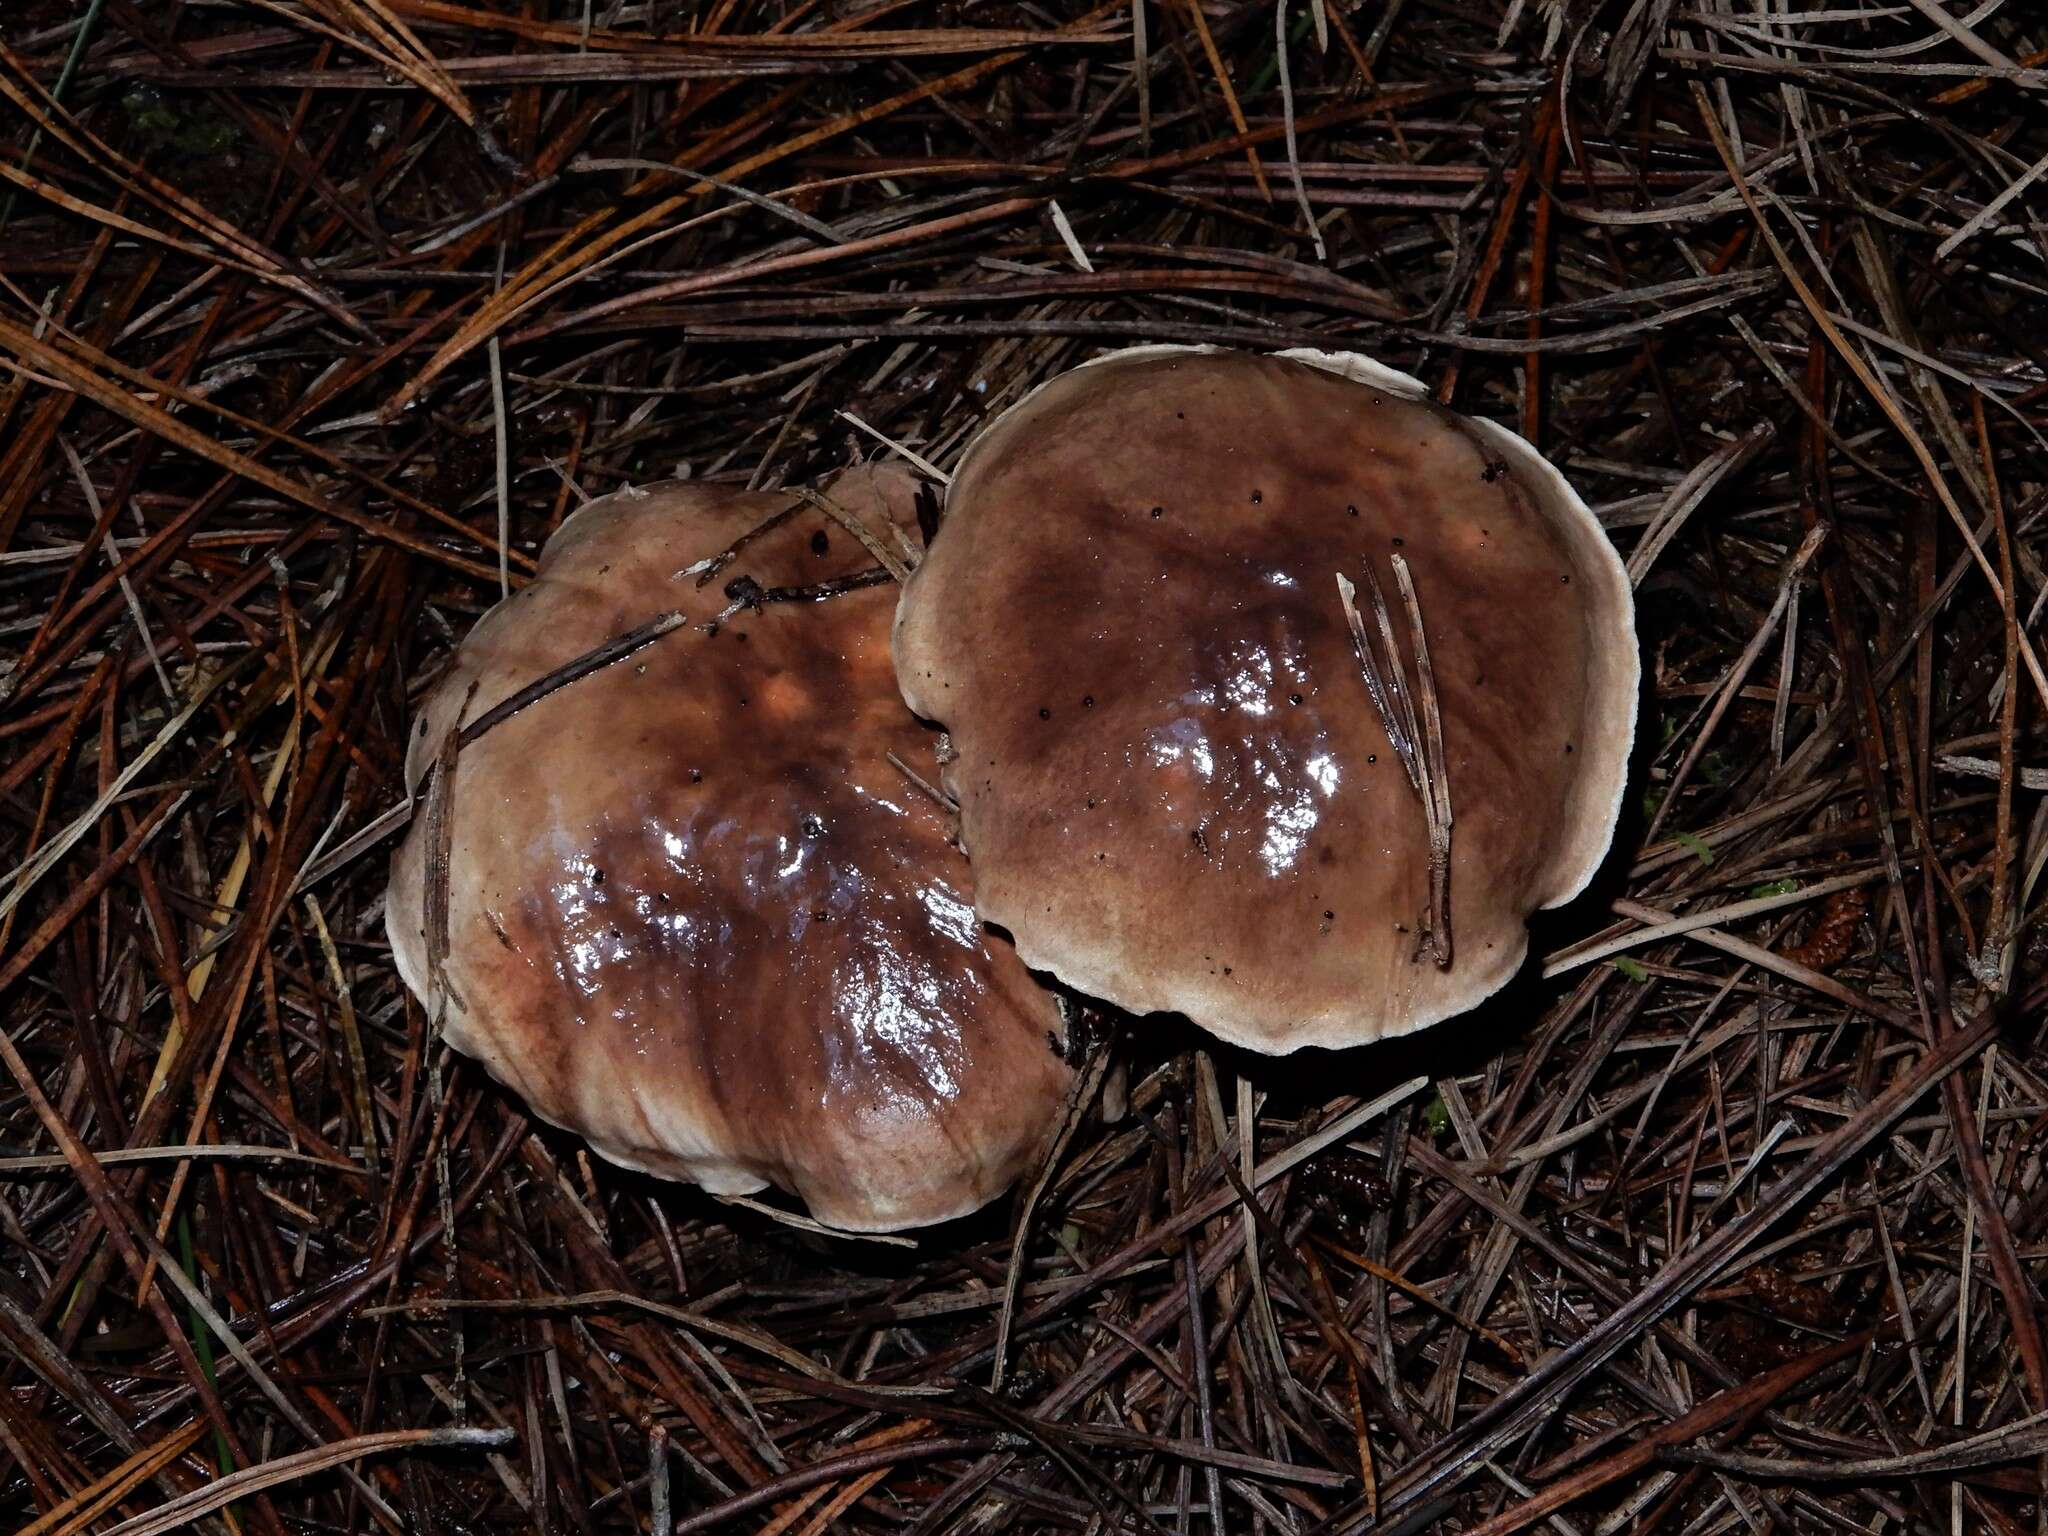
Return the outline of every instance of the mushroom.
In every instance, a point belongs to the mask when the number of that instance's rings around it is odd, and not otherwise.
[[[840,478],[825,501],[676,482],[620,491],[585,505],[549,540],[534,580],[479,621],[421,707],[405,776],[423,808],[394,860],[386,918],[400,975],[441,1021],[447,1041],[613,1162],[734,1196],[776,1185],[800,1196],[818,1220],[851,1231],[880,1231],[947,1220],[987,1202],[1030,1166],[1055,1124],[1071,1078],[1060,1011],[1003,940],[984,933],[948,812],[898,766],[929,755],[929,734],[903,707],[890,674],[888,641],[896,591],[870,548],[899,560],[915,523],[911,479],[869,467]],[[445,837],[445,949],[428,939],[441,838]],[[661,637],[595,668],[591,656],[621,634]]]
[[[1309,351],[1264,355],[1149,346],[1106,356],[1044,384],[985,427],[957,467],[938,535],[901,597],[894,643],[898,680],[912,709],[946,728],[955,754],[941,781],[958,803],[981,916],[1011,934],[1026,963],[1132,1012],[1177,1011],[1219,1037],[1262,1052],[1347,1046],[1414,1030],[1470,1008],[1508,981],[1526,955],[1529,914],[1577,895],[1605,856],[1621,804],[1639,683],[1630,582],[1594,516],[1556,471],[1519,436],[1431,404],[1418,381],[1356,356]]]

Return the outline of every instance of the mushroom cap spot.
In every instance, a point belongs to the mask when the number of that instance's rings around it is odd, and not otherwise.
[[[699,627],[729,606],[728,583],[745,576],[764,589],[842,579],[872,567],[863,547],[810,506],[753,541],[701,588],[691,568],[796,503],[788,496],[672,482],[590,502],[550,539],[533,582],[482,618],[425,700],[406,771],[417,793],[449,730],[610,639],[679,607],[689,622],[627,658],[561,687],[463,747],[452,782],[447,1037],[553,1123],[578,1132],[611,1161],[730,1195],[777,1185],[800,1196],[819,1220],[847,1230],[885,1230],[949,1219],[983,1204],[1034,1164],[1073,1076],[1051,1045],[1066,1034],[1056,1006],[1003,939],[985,933],[974,913],[971,874],[941,810],[886,759],[928,764],[933,738],[901,705],[888,664],[894,583],[739,612],[711,635]],[[430,994],[424,923],[427,827],[419,816],[394,859],[386,918],[399,970],[416,995]],[[909,477],[869,468],[842,477],[827,492],[886,538],[890,520],[915,532]]]
[[[1150,346],[1103,357],[1042,385],[985,427],[955,472],[940,533],[900,601],[894,645],[898,681],[911,708],[945,727],[960,756],[943,783],[959,799],[981,915],[1010,932],[1027,963],[1131,1011],[1180,1012],[1217,1036],[1262,1052],[1346,1046],[1414,1030],[1469,1009],[1512,977],[1526,953],[1528,915],[1576,896],[1604,859],[1619,812],[1635,722],[1639,670],[1628,576],[1593,514],[1535,449],[1508,431],[1435,406],[1417,381],[1360,357],[1309,352],[1268,356]],[[1441,706],[1453,814],[1451,878],[1453,965],[1440,971],[1416,943],[1428,896],[1428,843],[1422,807],[1367,695],[1334,580],[1370,564],[1388,594],[1405,657],[1413,656],[1387,558],[1398,550],[1413,572]]]

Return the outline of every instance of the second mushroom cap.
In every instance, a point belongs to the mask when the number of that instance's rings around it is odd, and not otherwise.
[[[535,581],[481,619],[423,705],[407,769],[424,805],[394,861],[387,912],[394,953],[407,984],[443,1019],[447,1040],[613,1161],[732,1195],[783,1186],[832,1226],[873,1231],[950,1219],[987,1201],[1030,1165],[1057,1120],[1069,1082],[1059,1012],[1004,941],[984,934],[946,814],[895,765],[929,753],[928,733],[903,708],[888,667],[894,588],[847,527],[790,495],[673,483],[615,493],[583,507],[548,543]],[[686,621],[642,649],[561,685],[461,746],[448,773],[445,744],[527,689],[667,612]],[[830,495],[884,549],[913,524],[906,478],[864,469],[836,481]],[[437,827],[447,835],[445,954],[433,939]]]
[[[1430,404],[1415,381],[1360,358],[1144,348],[1096,361],[1044,385],[983,430],[958,468],[939,535],[901,598],[895,640],[897,676],[909,705],[947,728],[956,751],[943,780],[959,803],[982,916],[1012,933],[1024,960],[1131,1011],[1179,1011],[1219,1036],[1265,1052],[1362,1043],[1460,1013],[1503,984],[1525,956],[1527,915],[1577,894],[1605,854],[1616,819],[1634,725],[1638,670],[1627,576],[1589,509],[1521,438]],[[1416,591],[1434,677],[1454,819],[1449,876],[1451,964],[1435,964],[1421,933],[1431,901],[1427,818],[1364,680],[1336,578],[1394,593],[1398,555]],[[1412,634],[1396,652],[1410,694],[1418,680]]]

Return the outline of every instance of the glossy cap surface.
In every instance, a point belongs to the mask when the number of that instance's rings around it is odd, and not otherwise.
[[[691,621],[626,658],[559,688],[463,747],[452,780],[446,1035],[553,1123],[575,1130],[613,1161],[732,1195],[775,1185],[799,1194],[820,1221],[850,1230],[882,1230],[948,1219],[982,1205],[1033,1163],[1070,1083],[1058,1011],[1003,939],[985,935],[945,814],[887,759],[928,763],[932,736],[904,710],[888,665],[894,582],[739,610],[705,633],[734,596],[841,583],[875,569],[875,559],[836,521],[790,496],[675,483],[616,493],[578,510],[547,545],[535,581],[481,619],[427,699],[411,743],[407,779],[418,791],[448,731],[612,638],[677,608]],[[405,981],[434,1007],[425,928],[428,816],[418,815],[394,863],[387,919]],[[890,544],[914,524],[909,479],[886,470],[854,470],[829,492]],[[751,538],[701,587],[698,567],[791,507],[795,512]]]
[[[1266,1052],[1354,1044],[1415,1029],[1468,1008],[1506,981],[1525,956],[1529,913],[1577,894],[1603,858],[1616,820],[1634,723],[1638,670],[1627,576],[1591,513],[1526,442],[1428,403],[1416,382],[1358,358],[1142,348],[1057,377],[1002,415],[972,444],[951,486],[943,525],[900,605],[894,655],[906,701],[948,730],[958,757],[947,767],[983,916],[1012,934],[1027,962],[1131,1011],[1178,1011],[1223,1038]],[[1430,888],[1425,817],[1366,690],[1335,580],[1371,568],[1391,596],[1393,553],[1411,568],[1438,687],[1454,818],[1450,886],[1454,963],[1440,970],[1417,945]]]

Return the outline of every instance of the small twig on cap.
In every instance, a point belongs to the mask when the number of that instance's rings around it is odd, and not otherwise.
[[[694,564],[677,573],[678,577],[695,574],[698,589],[707,585],[748,545],[789,521],[802,509],[803,502],[796,501],[776,512],[738,537],[717,554]]]
[[[671,610],[588,651],[542,676],[499,702],[461,730],[462,747],[472,746],[485,733],[561,688],[627,657],[684,624],[684,615],[678,610]]]
[[[959,802],[943,789],[920,774],[910,766],[893,750],[885,754],[886,760],[919,790],[957,820],[959,813]]]
[[[1390,559],[1409,616],[1416,671],[1416,694],[1420,701],[1423,727],[1421,764],[1424,770],[1423,794],[1431,852],[1431,910],[1429,936],[1439,969],[1448,969],[1453,958],[1449,889],[1452,806],[1440,707],[1419,601],[1408,564],[1397,552]]]
[[[889,570],[875,567],[833,580],[798,586],[761,587],[753,578],[743,575],[729,582],[725,590],[730,602],[718,614],[697,626],[704,634],[716,634],[721,627],[741,612],[758,611],[772,604],[820,602],[855,591],[887,584],[893,579]]]
[[[1350,626],[1367,689],[1391,745],[1413,785],[1420,792],[1421,776],[1416,738],[1418,730],[1394,643],[1390,615],[1375,577],[1369,567],[1364,571],[1376,613],[1381,647],[1375,647],[1358,611],[1355,586],[1340,573],[1336,578],[1343,608]]]
[[[800,488],[792,492],[806,502],[822,511],[849,531],[899,583],[908,581],[912,568],[901,555],[893,551],[853,512],[841,503],[815,490]]]
[[[1419,603],[1406,561],[1397,553],[1390,558],[1408,618],[1417,679],[1413,696],[1408,687],[1389,605],[1370,565],[1363,572],[1377,623],[1377,647],[1357,608],[1355,586],[1340,572],[1335,579],[1368,692],[1387,737],[1423,805],[1430,853],[1430,895],[1423,921],[1424,934],[1438,969],[1449,969],[1453,955],[1449,896],[1451,805],[1439,701],[1427,649]],[[1415,697],[1421,700],[1421,717],[1418,721]]]
[[[452,727],[446,734],[432,769],[425,797],[426,854],[424,872],[423,912],[430,1004],[437,1037],[451,989],[444,967],[452,947],[450,910],[453,821],[451,803],[453,778],[463,743],[463,731]]]

